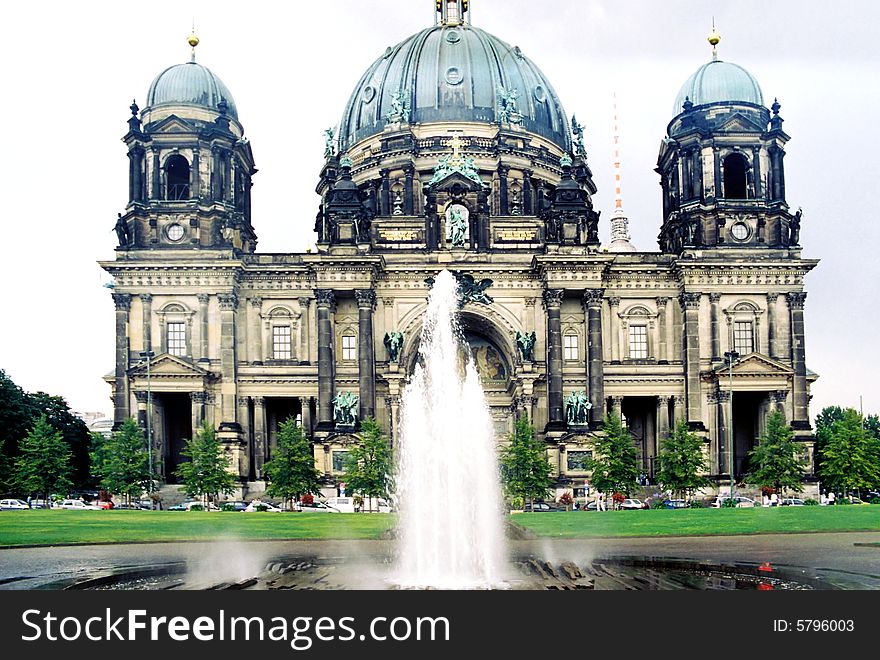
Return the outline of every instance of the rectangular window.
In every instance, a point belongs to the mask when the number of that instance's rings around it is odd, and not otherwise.
[[[342,337],[342,359],[345,361],[353,361],[357,359],[357,339],[355,336],[347,335]]]
[[[341,473],[345,472],[347,463],[350,453],[347,451],[334,451],[332,454],[332,468],[334,473]]]
[[[579,358],[579,344],[577,335],[564,335],[564,360],[569,361],[577,361]]]
[[[174,356],[186,356],[186,341],[185,324],[181,322],[171,322],[167,324],[167,352]]]
[[[289,360],[292,358],[291,345],[291,330],[290,326],[273,326],[273,357],[277,360]]]
[[[589,461],[592,459],[593,451],[569,451],[567,454],[567,471],[587,471],[589,468]]]
[[[648,359],[648,351],[647,330],[647,326],[629,326],[629,355],[630,359]]]
[[[734,350],[741,355],[746,355],[754,352],[754,345],[753,322],[740,322],[738,321],[734,323]]]

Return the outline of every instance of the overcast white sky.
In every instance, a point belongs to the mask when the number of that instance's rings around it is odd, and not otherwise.
[[[132,97],[142,106],[149,83],[162,69],[189,58],[185,40],[194,18],[199,36],[198,60],[213,70],[231,89],[260,171],[255,180],[253,207],[260,252],[300,251],[311,245],[316,198],[314,189],[323,159],[323,129],[338,122],[349,94],[364,70],[388,47],[433,22],[433,0],[324,0],[319,3],[210,0],[154,0],[150,3],[31,1],[5,4],[0,37],[3,88],[0,115],[4,135],[0,169],[5,254],[0,263],[0,365],[22,388],[64,395],[75,410],[112,412],[109,389],[100,378],[114,368],[113,304],[96,261],[114,258],[114,220],[127,201],[127,158],[122,141]],[[612,207],[612,93],[616,90],[621,121],[625,206],[636,246],[654,251],[662,214],[655,160],[680,84],[711,55],[705,40],[713,16],[722,35],[719,57],[743,65],[760,81],[767,105],[778,96],[790,141],[786,163],[788,202],[804,208],[803,255],[823,261],[807,280],[807,362],[821,377],[813,389],[812,415],[831,403],[857,406],[862,394],[866,411],[880,412],[880,396],[876,387],[878,304],[878,225],[872,195],[880,178],[876,114],[880,105],[876,27],[880,22],[880,3],[843,0],[832,5],[804,0],[630,0],[472,0],[472,23],[521,48],[550,78],[566,109],[586,125],[586,143],[599,192],[594,199],[607,223]]]

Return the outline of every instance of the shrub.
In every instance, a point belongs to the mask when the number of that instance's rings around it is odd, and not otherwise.
[[[689,508],[693,509],[697,509],[704,508],[704,506],[702,502],[698,500],[692,500],[689,504]]]
[[[258,504],[254,509],[258,512],[264,512],[268,511],[268,507],[264,504]]]
[[[665,504],[663,500],[658,498],[651,501],[650,506],[651,509],[663,509],[665,508]]]
[[[204,506],[200,504],[195,504],[197,505],[193,505],[188,509],[191,511],[204,511]]]
[[[803,502],[805,506],[818,506],[819,502],[814,499],[807,499]]]
[[[615,505],[617,505],[622,504],[625,499],[625,495],[619,492],[614,492],[612,496],[612,500]]]
[[[868,500],[868,503],[873,505],[877,504],[880,504],[880,497],[873,497]]]
[[[515,510],[520,510],[524,508],[524,501],[522,497],[516,497],[511,500],[511,508]]]
[[[848,498],[845,497],[835,498],[835,505],[851,505],[851,503]]]
[[[234,512],[236,507],[232,504],[228,503],[224,503],[221,507],[221,511],[226,512]]]
[[[314,504],[314,496],[310,493],[306,493],[308,494],[303,495],[300,500],[302,504],[310,505]]]
[[[573,498],[570,492],[566,491],[559,497],[558,502],[561,504],[568,506],[573,503]]]
[[[737,506],[737,500],[736,500],[732,498],[726,498],[722,503],[722,508],[736,508]]]

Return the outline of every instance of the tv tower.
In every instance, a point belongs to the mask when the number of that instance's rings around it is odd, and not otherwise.
[[[616,98],[616,92],[614,97],[614,135],[613,139],[614,145],[615,200],[615,206],[611,221],[611,242],[608,249],[609,252],[637,252],[636,248],[632,245],[628,228],[628,219],[623,211],[621,187],[621,162],[619,140],[619,125]]]

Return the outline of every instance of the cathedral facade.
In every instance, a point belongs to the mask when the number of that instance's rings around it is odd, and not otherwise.
[[[447,268],[457,276],[462,294],[461,328],[480,371],[499,441],[504,442],[518,416],[527,415],[544,439],[559,489],[582,493],[595,437],[609,411],[623,416],[638,448],[642,472],[651,479],[662,438],[680,418],[703,438],[710,477],[719,485],[748,472],[748,456],[771,409],[782,410],[800,442],[811,479],[814,449],[808,411],[810,383],[816,378],[805,363],[804,278],[818,263],[800,256],[800,216],[786,200],[784,169],[786,136],[776,101],[767,108],[758,81],[742,68],[714,57],[684,82],[663,140],[657,168],[663,192],[658,251],[638,253],[627,244],[622,211],[615,212],[616,238],[608,250],[600,244],[593,181],[579,124],[569,120],[549,80],[525,54],[468,22],[468,0],[437,1],[437,22],[386,51],[364,73],[344,110],[338,133],[328,131],[325,163],[319,175],[315,253],[260,254],[249,197],[256,166],[231,93],[214,73],[194,60],[165,69],[150,85],[143,110],[133,103],[128,124],[129,200],[116,225],[119,242],[115,260],[100,264],[115,278],[116,366],[106,379],[112,389],[116,424],[132,415],[151,428],[162,480],[173,484],[184,444],[205,420],[217,429],[245,494],[264,489],[263,465],[272,455],[279,423],[293,415],[314,444],[315,460],[328,488],[334,490],[361,420],[374,416],[396,442],[401,393],[418,359],[420,329],[433,276]]]

